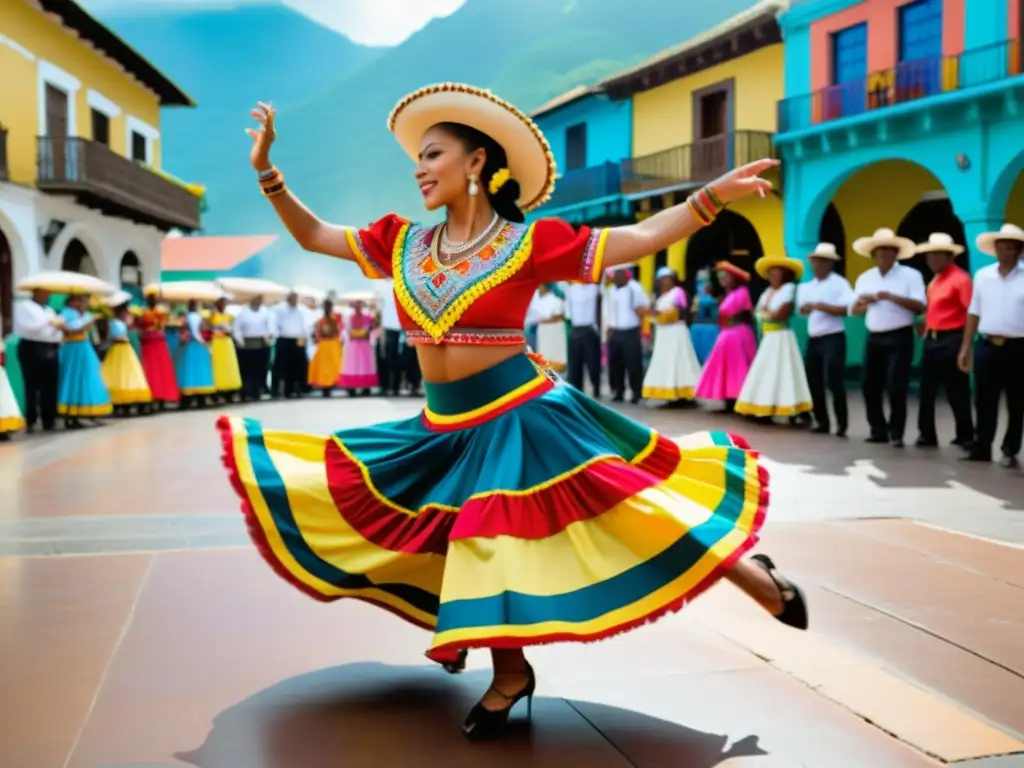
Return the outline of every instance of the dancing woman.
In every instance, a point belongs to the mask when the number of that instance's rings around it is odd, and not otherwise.
[[[257,546],[279,575],[320,601],[352,596],[380,606],[433,633],[428,657],[456,670],[465,648],[490,648],[494,667],[493,683],[465,720],[464,733],[473,740],[501,734],[516,701],[533,698],[536,678],[522,651],[533,644],[604,639],[674,611],[724,576],[787,625],[807,628],[804,596],[762,555],[740,559],[755,544],[768,501],[768,474],[743,439],[723,433],[691,435],[680,445],[598,403],[540,371],[525,353],[524,316],[538,284],[573,280],[597,282],[607,266],[630,263],[695,233],[731,201],[769,189],[759,174],[776,163],[765,159],[732,171],[679,205],[633,225],[606,229],[575,228],[556,218],[524,224],[524,213],[548,200],[556,172],[547,141],[530,118],[498,97],[470,86],[449,84],[424,88],[402,99],[389,117],[389,127],[415,164],[415,176],[427,210],[446,209],[445,224],[424,227],[391,214],[363,230],[327,224],[302,205],[268,157],[275,135],[274,109],[260,103],[251,156],[264,194],[299,245],[308,250],[356,262],[369,278],[393,277],[402,326],[417,349],[428,401],[422,415],[399,422],[314,436],[264,429],[254,420],[222,417],[219,423],[228,467]]]

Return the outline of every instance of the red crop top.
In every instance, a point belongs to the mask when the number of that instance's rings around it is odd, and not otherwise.
[[[543,219],[530,224],[506,223],[496,237],[479,253],[449,269],[439,265],[430,252],[434,229],[409,222],[391,213],[365,230],[348,230],[349,244],[363,273],[371,279],[393,278],[399,320],[410,344],[462,344],[511,345],[523,343],[525,314],[537,287],[544,283],[564,281],[598,283],[603,269],[603,255],[608,229],[575,228],[560,219]]]

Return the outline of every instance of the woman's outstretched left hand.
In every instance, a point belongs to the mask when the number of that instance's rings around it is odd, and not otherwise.
[[[770,169],[778,166],[781,161],[774,159],[763,159],[743,165],[732,170],[720,177],[709,185],[717,197],[724,203],[729,203],[753,194],[758,194],[763,197],[773,188],[773,184],[760,176]]]

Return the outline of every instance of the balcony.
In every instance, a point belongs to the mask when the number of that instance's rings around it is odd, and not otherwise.
[[[6,128],[0,125],[0,182],[9,180],[9,171],[7,149],[7,138],[8,132]]]
[[[72,195],[82,204],[111,215],[154,226],[165,231],[174,228],[191,231],[200,229],[200,199],[177,184],[114,152],[103,144],[82,138],[38,137],[37,142],[37,187],[47,193]]]
[[[1020,41],[1015,39],[964,52],[954,56],[939,56],[899,63],[895,67],[871,73],[863,78],[830,86],[813,93],[785,99],[778,104],[778,122],[780,134],[802,130],[898,105],[916,102],[942,94],[952,94],[973,87],[993,84],[1024,72]]]
[[[543,208],[554,209],[577,205],[619,195],[620,191],[620,167],[617,163],[607,162],[601,165],[569,170],[557,180],[554,192]]]
[[[622,164],[622,193],[628,195],[666,191],[690,185],[697,185],[716,178],[728,170],[756,159],[775,156],[772,141],[772,133],[760,131],[736,131],[643,156],[624,160]]]

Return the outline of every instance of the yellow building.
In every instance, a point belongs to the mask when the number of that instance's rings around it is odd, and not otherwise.
[[[0,0],[4,8],[0,16],[0,306],[3,328],[9,332],[14,283],[22,277],[46,269],[67,269],[94,274],[116,285],[135,285],[159,277],[162,238],[171,229],[190,231],[200,228],[200,196],[160,170],[160,108],[166,106],[195,106],[189,97],[139,54],[72,0]]]
[[[737,165],[774,154],[771,140],[776,129],[776,104],[783,96],[783,46],[776,16],[790,5],[781,0],[765,0],[718,26],[604,81],[601,86],[612,99],[632,99],[632,158],[622,163],[622,189],[634,204],[640,218],[684,200],[691,191]],[[685,278],[725,257],[752,271],[753,261],[767,253],[784,253],[781,199],[777,196],[734,204],[710,227],[639,264],[640,280],[650,291],[656,269],[666,264]]]

